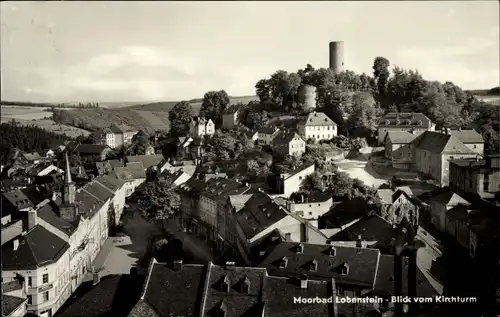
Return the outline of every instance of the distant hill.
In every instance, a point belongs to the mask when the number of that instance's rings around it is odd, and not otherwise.
[[[125,110],[123,109],[132,110],[137,110],[159,112],[168,112],[180,101],[167,101],[163,102],[158,102],[146,104],[130,106],[128,107],[120,108],[120,110]],[[237,97],[230,97],[230,104],[235,104],[240,102],[246,104],[251,101],[255,101],[259,100],[257,96],[241,96]],[[198,98],[199,99],[193,99],[189,100],[193,109],[193,114],[196,115],[198,114],[201,107],[202,99]]]
[[[500,94],[500,86],[490,89],[478,90],[467,90],[472,94],[478,96],[499,96]]]
[[[169,125],[168,112],[157,112],[138,110],[133,110],[125,108],[108,109],[104,108],[99,108],[95,109],[75,109],[55,110],[53,120],[59,123],[82,128],[90,131],[103,129],[109,127],[113,124],[124,124],[149,133],[156,131],[168,131]]]

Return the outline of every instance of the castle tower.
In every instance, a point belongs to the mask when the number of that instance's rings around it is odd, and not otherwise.
[[[329,43],[329,68],[333,70],[335,74],[337,74],[343,71],[344,71],[344,42],[342,41],[335,41]]]
[[[68,205],[73,204],[74,204],[75,200],[76,190],[75,184],[72,181],[70,167],[68,156],[66,151],[65,155],[66,165],[66,167],[64,180],[63,199],[63,203]]]

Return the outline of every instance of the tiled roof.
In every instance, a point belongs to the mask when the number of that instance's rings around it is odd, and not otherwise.
[[[470,205],[470,203],[460,196],[452,191],[451,189],[447,188],[447,190],[444,190],[440,192],[435,196],[431,198],[431,201],[438,202],[442,203],[448,206],[451,205],[455,205],[459,204]]]
[[[106,201],[114,196],[114,193],[109,189],[104,186],[98,182],[94,181],[90,181],[92,182],[86,184],[82,189],[86,191],[103,202],[107,202]]]
[[[103,175],[111,171],[112,169],[111,165],[110,165],[109,161],[105,161],[101,162],[95,162],[98,175]]]
[[[113,169],[117,167],[124,167],[124,163],[123,160],[114,159],[112,160],[108,160],[108,161],[112,168]]]
[[[248,200],[243,208],[236,215],[237,220],[247,239],[250,239],[287,216],[288,214],[283,207],[274,202],[272,198],[264,193],[260,192],[255,194]]]
[[[74,152],[75,151],[82,155],[100,155],[108,148],[110,148],[106,145],[94,144],[80,144],[75,148]]]
[[[472,129],[468,129],[470,130],[452,130],[451,129],[450,134],[465,144],[476,143],[484,143],[484,139],[481,134],[479,134],[476,130]]]
[[[100,176],[94,179],[94,181],[98,182],[114,192],[115,192],[121,188],[125,183],[125,182],[120,180],[116,178],[116,175],[110,174],[111,175],[106,175]]]
[[[78,213],[83,216],[87,218],[91,218],[102,206],[104,202],[94,195],[90,193],[85,190],[79,189],[81,190],[77,190],[75,197],[75,203],[78,208]]]
[[[145,301],[141,299],[133,308],[129,314],[128,317],[163,317],[163,315],[156,312],[152,306],[150,305]]]
[[[115,176],[120,180],[125,182],[134,180],[134,176],[133,175],[128,167],[116,167],[114,170]]]
[[[304,122],[306,126],[336,126],[336,123],[328,117],[325,113],[321,112],[312,112],[310,113],[309,113]]]
[[[390,189],[378,189],[377,191],[377,195],[381,202],[385,204],[392,204],[402,193],[406,194],[409,199],[413,196],[413,193],[409,186],[402,186],[400,187],[396,187],[394,190]]]
[[[161,162],[165,160],[163,155],[162,154],[158,154],[156,155],[145,155],[127,156],[127,162],[129,163],[138,162],[142,163],[145,169],[147,169],[154,166],[158,166]]]
[[[132,163],[127,163],[127,168],[130,172],[133,178],[136,179],[146,178],[146,174],[145,171],[143,164],[140,162],[134,162]]]
[[[405,131],[388,131],[387,134],[386,139],[391,141],[392,144],[408,144],[412,142],[420,133],[418,134]]]
[[[13,206],[16,206],[18,210],[34,206],[33,202],[31,201],[21,189],[16,189],[18,190],[11,191],[3,194],[3,198],[10,202]]]
[[[309,168],[312,166],[314,167],[316,165],[313,163],[309,164],[304,164],[296,168],[289,173],[286,173],[286,175],[285,179],[288,179]],[[313,167],[313,173],[315,169]]]
[[[41,157],[38,152],[34,152],[32,153],[24,153],[23,155],[26,160],[31,161],[40,160],[41,158]]]
[[[286,145],[287,145],[293,140],[301,140],[305,142],[300,135],[295,132],[281,131],[274,137],[273,142],[273,146]]]
[[[18,278],[10,282],[2,283],[2,287],[1,289],[3,294],[8,293],[14,291],[21,290],[23,287],[23,285]]]
[[[27,170],[28,174],[32,176],[36,176],[41,172],[52,165],[52,163],[48,162],[42,162],[28,169]]]
[[[310,203],[325,202],[333,198],[332,197],[331,195],[327,193],[315,191],[316,192],[312,192],[307,195],[303,194],[304,202],[300,199],[296,199],[294,202],[299,204],[300,203]]]
[[[26,235],[18,237],[19,245],[17,250],[14,250],[13,241],[2,245],[2,253],[3,269],[8,270],[15,270],[19,269],[28,270],[32,269],[52,263],[59,259],[70,246],[63,240],[41,226],[37,225],[26,234]]]
[[[424,128],[426,129],[430,127],[431,123],[430,119],[422,113],[399,113],[391,112],[384,115],[384,117],[379,120],[379,126],[382,127],[390,126],[391,127],[413,127]]]
[[[173,266],[152,261],[148,273],[144,288],[144,292],[141,298],[144,301],[162,316],[200,316],[199,310],[201,305],[199,300],[205,283],[206,269],[203,265],[183,264],[181,270],[174,270]]]
[[[342,247],[336,246],[289,242],[282,242],[278,244],[267,253],[258,267],[266,267],[270,275],[283,276],[289,277],[294,276],[298,277],[302,274],[306,274],[312,279],[316,279],[335,278],[337,283],[355,285],[370,288],[374,286],[377,267],[380,251],[375,249]],[[345,264],[349,266],[348,274],[343,275],[340,269]],[[314,260],[317,261],[317,266],[316,271],[311,271],[310,266]],[[280,262],[286,257],[287,261],[286,268],[280,267]],[[335,251],[334,257],[329,254],[333,247]],[[299,246],[302,246],[302,252],[299,253]]]
[[[330,211],[325,214],[321,217],[321,222],[324,222],[328,228],[339,228],[351,222],[364,216],[367,213],[369,206],[365,199],[359,198],[354,198],[352,199],[343,201],[339,203],[334,203]]]
[[[8,316],[12,313],[23,304],[27,301],[27,298],[22,298],[14,296],[6,295],[2,295],[2,316]]]
[[[247,201],[251,198],[253,194],[241,194],[239,195],[230,195],[229,198],[230,205],[238,212],[244,207]]]
[[[267,126],[266,126],[258,129],[258,133],[263,134],[267,134],[271,135],[280,130],[275,127]]]
[[[429,151],[433,153],[440,154],[444,153],[451,154],[475,154],[477,153],[470,149],[461,142],[456,138],[454,136],[442,133],[430,131],[425,131],[424,133],[414,140],[418,145],[416,146],[420,149]]]
[[[61,231],[69,236],[74,232],[75,232],[76,228],[75,224],[70,223],[61,218],[58,214],[57,208],[50,204],[46,204],[37,210],[37,216],[43,220]]]
[[[230,195],[235,195],[246,194],[257,191],[249,185],[241,183],[232,179],[220,178],[212,178],[207,181],[203,189],[200,194],[204,196],[213,200],[219,201],[220,203],[225,204],[227,200]]]

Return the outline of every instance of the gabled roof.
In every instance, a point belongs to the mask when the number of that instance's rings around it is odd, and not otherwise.
[[[388,127],[386,126],[395,127],[404,127],[408,128],[413,127],[423,128],[426,129],[430,127],[432,123],[428,117],[421,113],[403,113],[389,112],[382,117],[379,121],[379,127]]]
[[[484,143],[484,139],[481,134],[479,134],[476,130],[472,129],[467,129],[469,130],[452,130],[451,129],[450,134],[465,144],[478,143]]]
[[[325,113],[321,112],[312,112],[308,114],[303,123],[307,126],[336,126],[336,123],[328,117]]]
[[[466,200],[457,194],[452,191],[451,189],[447,188],[447,189],[440,192],[435,196],[431,198],[431,201],[442,203],[448,206],[454,206],[458,204],[466,205],[470,205],[470,203]]]
[[[206,183],[200,193],[202,195],[213,200],[219,201],[221,204],[225,204],[229,196],[234,195],[239,195],[244,194],[255,193],[257,190],[249,185],[237,181],[232,179],[220,178],[210,178]]]
[[[109,146],[105,145],[95,144],[80,144],[73,150],[77,152],[81,155],[101,155],[106,149],[110,149]]]
[[[161,154],[157,154],[155,155],[145,155],[127,156],[127,162],[130,163],[138,162],[142,163],[145,169],[147,169],[154,166],[158,166],[161,162],[165,160],[164,156]]]
[[[246,203],[253,195],[254,194],[241,194],[239,195],[230,195],[229,198],[229,202],[232,208],[233,207],[234,208],[236,212],[238,212],[244,207]]]
[[[300,141],[305,142],[299,134],[295,132],[280,131],[274,138],[273,141],[273,146],[286,145],[288,145],[291,141],[295,140],[299,140]]]
[[[124,165],[124,164],[123,160],[114,159],[112,160],[108,160],[109,164],[110,164],[112,169],[116,168],[117,167],[123,167]]]
[[[17,250],[14,250],[13,241],[2,245],[2,252],[3,270],[26,270],[35,269],[42,266],[50,264],[58,260],[69,248],[69,244],[38,224],[25,235],[18,237],[19,245]]]
[[[417,143],[417,148],[438,154],[475,154],[477,153],[470,149],[457,139],[453,136],[448,134],[431,131],[426,131],[413,141]]]
[[[27,298],[23,298],[15,296],[5,295],[2,294],[2,316],[6,317],[11,315],[11,314],[28,300]]]
[[[392,204],[400,195],[404,193],[409,198],[413,197],[413,193],[409,186],[402,186],[401,187],[397,187],[393,190],[394,189],[377,189],[377,195],[381,202],[385,204]]]
[[[93,180],[103,185],[107,188],[114,192],[115,192],[121,188],[125,183],[125,182],[120,180],[115,176],[117,175],[110,174],[108,175],[99,176]]]
[[[144,167],[141,162],[135,162],[131,163],[127,163],[127,168],[130,172],[133,178],[136,179],[146,178],[146,175]]]
[[[128,167],[116,167],[114,170],[115,175],[117,178],[118,179],[125,182],[134,180],[134,177]]]
[[[285,175],[285,179],[287,179],[291,178],[301,172],[311,167],[312,165],[313,169],[313,173],[315,169],[315,164],[313,163],[309,164],[304,164],[296,168],[289,173],[282,174]]]
[[[251,197],[246,203],[244,207],[237,213],[236,218],[247,239],[251,239],[252,238],[269,227],[287,216],[288,214],[285,210],[285,208],[276,203],[270,196],[262,192],[258,192]]]
[[[306,274],[312,279],[316,279],[335,278],[336,283],[355,285],[370,288],[374,286],[380,250],[373,249],[344,247],[291,242],[281,242],[267,252],[266,257],[260,262],[259,267],[266,267],[270,275],[291,277],[294,276],[298,277],[302,274]],[[348,274],[342,275],[340,269],[346,263],[349,268]],[[310,271],[310,265],[314,259],[317,261],[317,266],[316,271]],[[283,258],[287,259],[286,267],[280,267],[280,262]],[[329,252],[333,248],[335,253],[332,257]],[[299,246],[302,246],[302,252],[299,252]]]
[[[3,194],[3,198],[5,199],[18,209],[18,210],[23,209],[35,206],[32,202],[28,197],[21,189],[16,189],[18,190],[11,191]]]
[[[26,153],[22,154],[25,159],[29,161],[41,160],[41,156],[36,152],[32,152],[34,153]]]
[[[260,128],[259,128],[257,132],[261,134],[265,134],[272,135],[280,130],[274,126],[265,126]]]
[[[91,194],[93,196],[99,199],[100,201],[105,202],[114,196],[114,193],[109,189],[105,187],[105,186],[94,180],[84,186],[84,190]]]
[[[420,133],[413,133],[405,131],[388,131],[387,133],[386,140],[391,140],[389,141],[393,144],[408,144],[412,142]]]
[[[37,215],[38,217],[51,225],[67,235],[70,236],[74,233],[77,228],[77,224],[71,223],[66,221],[59,216],[57,208],[51,204],[46,204],[37,210]]]
[[[224,114],[232,114],[236,113],[239,109],[240,105],[239,105],[236,104],[232,105],[224,110]]]

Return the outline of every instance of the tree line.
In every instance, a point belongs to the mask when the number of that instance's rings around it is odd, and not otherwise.
[[[99,107],[99,103],[95,102],[81,103],[82,102],[76,103],[60,103],[56,104],[48,103],[40,103],[24,102],[12,101],[14,102],[8,101],[1,101],[1,105],[12,106],[38,107],[42,107],[47,108],[47,107],[54,108],[86,108],[84,109],[91,108],[97,108]]]
[[[0,126],[0,139],[9,142],[3,142],[0,144],[1,164],[4,165],[8,163],[9,156],[17,149],[28,153],[35,152],[42,152],[47,150],[54,146],[54,145],[70,139],[70,138],[64,135],[53,133],[35,126],[22,126],[13,121],[14,122],[2,123]]]

